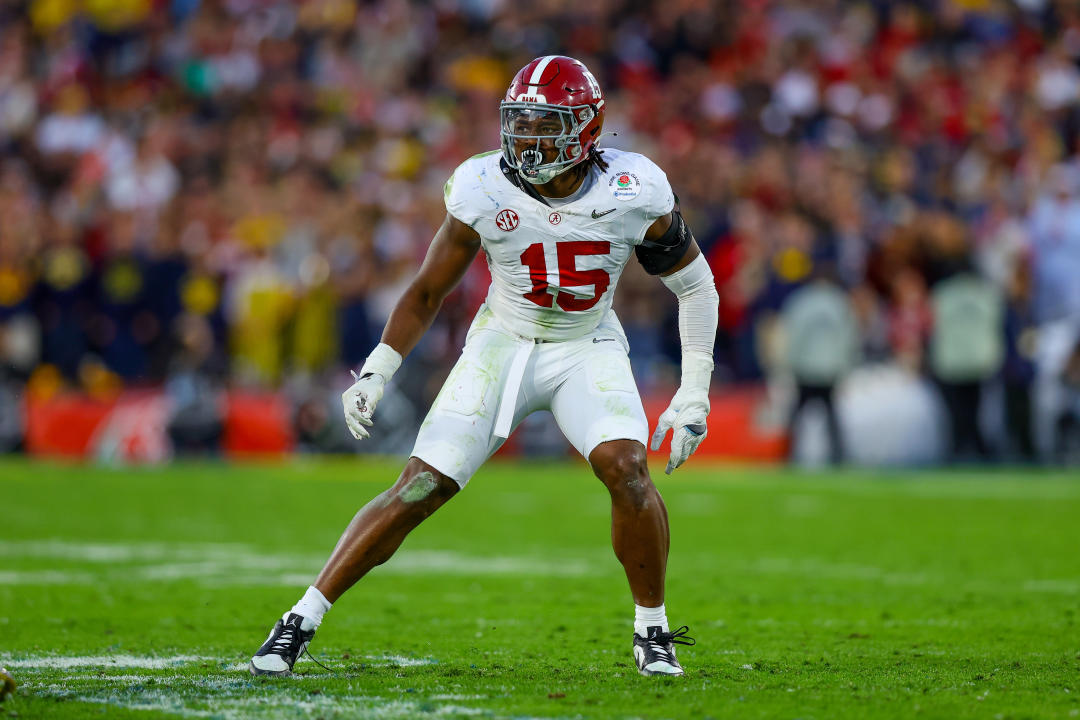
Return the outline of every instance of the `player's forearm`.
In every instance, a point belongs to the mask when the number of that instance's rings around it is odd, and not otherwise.
[[[679,305],[679,323],[682,352],[682,365],[683,383],[703,384],[707,388],[712,369],[712,356],[718,321],[718,307],[719,299],[711,271],[703,256],[699,255],[687,266],[672,274],[661,278],[665,285],[677,296]]]
[[[439,311],[443,299],[410,287],[397,303],[392,311],[382,334],[381,342],[391,347],[403,357],[407,356],[430,327]]]

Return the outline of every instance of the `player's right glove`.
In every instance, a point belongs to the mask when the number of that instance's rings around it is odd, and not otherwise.
[[[356,382],[342,394],[342,399],[346,423],[351,433],[358,440],[371,437],[367,428],[373,425],[372,417],[377,404],[383,395],[386,384],[400,366],[402,359],[400,354],[388,345],[380,343],[368,357],[359,374],[353,373]]]
[[[709,388],[713,364],[711,357],[696,354],[684,354],[682,365],[682,382],[669,406],[661,415],[649,445],[653,451],[659,450],[668,431],[673,430],[670,456],[665,472],[669,474],[684,463],[707,436],[706,418],[710,409]]]

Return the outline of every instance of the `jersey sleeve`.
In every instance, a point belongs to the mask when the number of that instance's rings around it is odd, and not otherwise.
[[[650,226],[659,218],[671,212],[675,203],[675,197],[664,171],[649,159],[641,157],[640,175],[642,189],[632,212],[628,213],[632,226],[632,240],[635,245],[640,244]]]
[[[466,160],[454,172],[444,186],[444,201],[448,214],[470,227],[475,227],[485,209],[481,205],[481,201],[490,196],[485,187],[485,180],[491,169],[491,163],[485,161],[492,153],[485,153]]]
[[[468,171],[466,167],[470,162],[467,161],[458,166],[444,185],[444,202],[448,214],[465,224],[472,226],[476,219],[469,214],[464,187],[468,181],[462,178],[467,177]]]

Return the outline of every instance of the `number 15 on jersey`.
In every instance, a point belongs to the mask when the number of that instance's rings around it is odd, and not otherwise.
[[[577,257],[592,255],[607,255],[610,251],[610,243],[606,241],[567,241],[555,243],[558,262],[558,288],[572,288],[592,285],[595,289],[591,297],[577,297],[568,293],[558,293],[556,297],[548,292],[547,267],[543,243],[533,243],[520,256],[521,263],[529,268],[532,290],[522,296],[541,307],[550,308],[555,304],[567,312],[582,311],[593,308],[610,285],[610,275],[603,269],[581,270],[577,268]]]

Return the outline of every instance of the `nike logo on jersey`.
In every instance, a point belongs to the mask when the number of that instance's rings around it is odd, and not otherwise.
[[[608,341],[614,341],[614,338],[593,338],[592,341],[594,343],[598,343]]]
[[[615,211],[618,208],[612,208],[603,212],[599,212],[595,209],[592,210],[591,217],[594,219],[598,219],[602,217]]]

